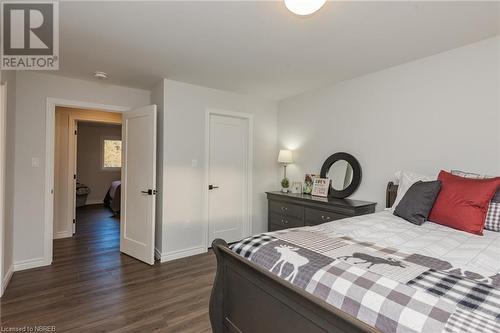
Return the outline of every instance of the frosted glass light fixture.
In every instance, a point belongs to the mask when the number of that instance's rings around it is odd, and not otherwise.
[[[325,4],[326,0],[284,0],[285,5],[292,13],[303,16],[312,14],[317,11]]]

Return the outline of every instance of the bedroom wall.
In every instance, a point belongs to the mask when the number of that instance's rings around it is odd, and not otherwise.
[[[322,163],[332,153],[342,151],[350,152],[359,160],[363,171],[362,184],[352,198],[379,202],[377,210],[384,208],[386,182],[391,180],[395,171],[404,169],[435,176],[439,170],[454,168],[495,175],[500,175],[500,36],[460,48],[408,63],[283,100],[279,103],[278,120],[278,130],[279,146],[295,150],[295,163],[287,168],[290,180],[303,180],[304,173],[319,173]]]
[[[5,182],[5,187],[4,218],[3,241],[3,255],[3,266],[1,270],[2,273],[0,277],[3,291],[5,289],[13,273],[13,231],[14,227],[13,212],[13,198],[11,194],[14,190],[14,183],[12,175],[14,170],[14,145],[15,123],[16,93],[16,71],[2,71],[1,81],[7,83],[7,99],[6,122],[6,140],[5,145],[6,149]]]
[[[39,266],[46,264],[43,260],[44,250],[44,195],[46,190],[44,182],[45,178],[45,123],[47,98],[51,97],[95,103],[131,107],[142,106],[150,103],[150,91],[106,84],[101,82],[87,81],[27,71],[16,73],[16,96],[14,166],[8,176],[13,178],[14,184],[12,193],[13,197],[14,247],[14,261],[16,270]],[[39,158],[39,167],[32,167],[32,158]]]
[[[87,199],[87,204],[91,204],[102,203],[105,196],[112,181],[120,180],[121,176],[121,171],[117,170],[112,171],[106,170],[102,170],[101,164],[102,140],[103,137],[114,137],[121,138],[121,126],[100,124],[96,124],[80,122],[78,125],[77,160],[77,176],[80,182],[86,185],[91,189]]]
[[[202,232],[207,222],[203,208],[203,199],[206,192],[204,185],[205,151],[205,124],[206,110],[210,108],[249,113],[254,115],[253,207],[252,218],[253,233],[265,231],[267,222],[267,204],[265,192],[273,188],[276,180],[277,134],[276,130],[277,114],[277,104],[252,97],[164,79],[163,161],[163,188],[162,261],[207,251],[205,245],[206,235]],[[197,160],[197,166],[192,166],[192,160]]]

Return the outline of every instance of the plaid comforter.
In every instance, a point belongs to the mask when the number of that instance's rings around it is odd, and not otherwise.
[[[474,272],[465,271],[439,259],[412,253],[404,253],[396,249],[378,246],[372,243],[358,241],[339,234],[324,233],[313,228],[301,228],[263,234],[251,237],[231,246],[233,251],[293,284],[383,332],[422,332],[426,333],[441,332],[453,333],[458,332],[500,332],[500,286],[496,277],[482,276]]]

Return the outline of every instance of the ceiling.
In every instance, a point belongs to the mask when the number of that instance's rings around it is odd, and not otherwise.
[[[318,12],[308,17],[296,16],[287,11],[282,1],[209,1],[141,2],[60,2],[60,71],[56,74],[90,80],[95,70],[106,71],[110,76],[109,83],[149,89],[162,77],[214,88],[255,95],[268,99],[279,100],[293,95],[441,52],[500,34],[500,2],[356,2],[329,2]]]

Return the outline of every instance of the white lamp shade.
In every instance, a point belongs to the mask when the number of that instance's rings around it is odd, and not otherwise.
[[[293,163],[292,152],[293,151],[287,150],[280,150],[278,158],[278,162],[283,163]]]

